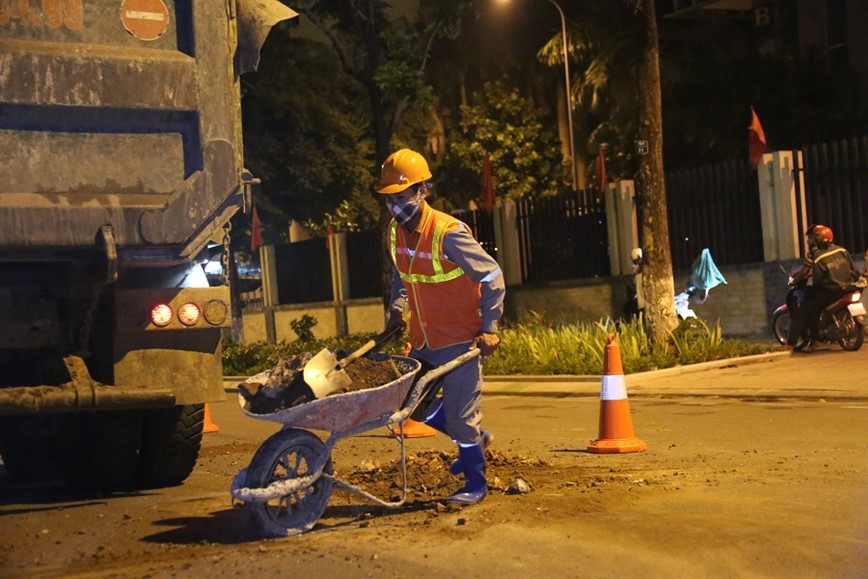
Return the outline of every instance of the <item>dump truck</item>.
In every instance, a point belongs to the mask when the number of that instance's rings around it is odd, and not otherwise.
[[[179,484],[194,470],[201,444],[205,404],[223,399],[220,338],[232,324],[229,283],[209,284],[202,267],[205,259],[228,254],[232,216],[247,207],[254,177],[243,167],[240,76],[258,66],[260,48],[273,24],[298,15],[278,0],[0,0],[0,459],[11,478],[57,480],[88,489],[150,488]]]

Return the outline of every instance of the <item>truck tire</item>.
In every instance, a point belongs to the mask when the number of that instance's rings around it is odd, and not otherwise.
[[[145,411],[136,479],[137,486],[144,488],[155,488],[179,485],[190,475],[197,461],[201,444],[204,418],[204,404],[196,404],[163,409],[154,409]]]
[[[55,458],[57,450],[55,441],[62,437],[60,425],[65,417],[58,415],[45,415],[37,416],[30,415],[26,416],[0,416],[0,456],[9,475],[17,482],[46,482],[58,479],[60,475]]]
[[[65,429],[65,443],[61,456],[66,482],[71,486],[85,490],[111,491],[132,489],[136,470],[142,425],[142,412],[137,410],[122,411],[89,412],[67,415],[68,424]]]

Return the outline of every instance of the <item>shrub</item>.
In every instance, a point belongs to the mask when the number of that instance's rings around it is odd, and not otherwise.
[[[651,342],[641,321],[619,322],[607,319],[596,322],[545,322],[541,317],[532,315],[524,321],[500,330],[501,345],[496,354],[486,360],[485,370],[487,375],[598,375],[602,373],[604,349],[610,334],[617,335],[624,372],[631,373],[767,352],[771,349],[769,344],[753,344],[739,340],[724,340],[718,323],[711,326],[699,319],[684,320],[669,336],[667,340],[656,343]],[[356,349],[372,338],[371,333],[337,338],[269,343],[239,344],[224,342],[223,368],[225,375],[251,375],[271,368],[278,359],[308,352],[315,353],[324,348],[347,353]],[[399,355],[405,347],[401,340],[384,347],[381,351]]]

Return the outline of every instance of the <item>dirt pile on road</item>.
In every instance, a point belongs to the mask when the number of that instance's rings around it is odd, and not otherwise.
[[[464,476],[455,476],[449,473],[449,466],[457,457],[457,453],[448,453],[440,451],[424,451],[406,456],[407,482],[407,502],[416,502],[443,499],[461,486]],[[486,450],[486,476],[490,492],[522,494],[533,490],[533,472],[539,472],[540,467],[549,467],[545,461],[536,457],[503,454],[492,450]],[[366,459],[347,473],[335,472],[338,476],[376,496],[391,501],[399,501],[401,492],[401,460],[397,459],[381,463],[372,459]]]
[[[249,411],[256,414],[270,414],[308,402],[315,399],[310,387],[305,383],[303,375],[304,367],[313,357],[312,353],[307,352],[296,356],[278,360],[266,376],[264,383],[251,379],[238,385],[239,391],[247,402]],[[331,395],[363,390],[382,386],[400,377],[400,372],[392,360],[378,360],[362,357],[343,368],[352,381],[350,385],[332,392]]]

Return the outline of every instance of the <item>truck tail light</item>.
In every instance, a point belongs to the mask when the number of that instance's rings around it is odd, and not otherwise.
[[[159,327],[166,327],[171,321],[173,312],[171,307],[165,303],[159,303],[152,308],[150,314],[151,320],[153,324]]]
[[[188,302],[179,307],[178,314],[178,318],[183,325],[188,326],[192,326],[197,323],[201,315],[201,311],[198,305],[192,302]]]

